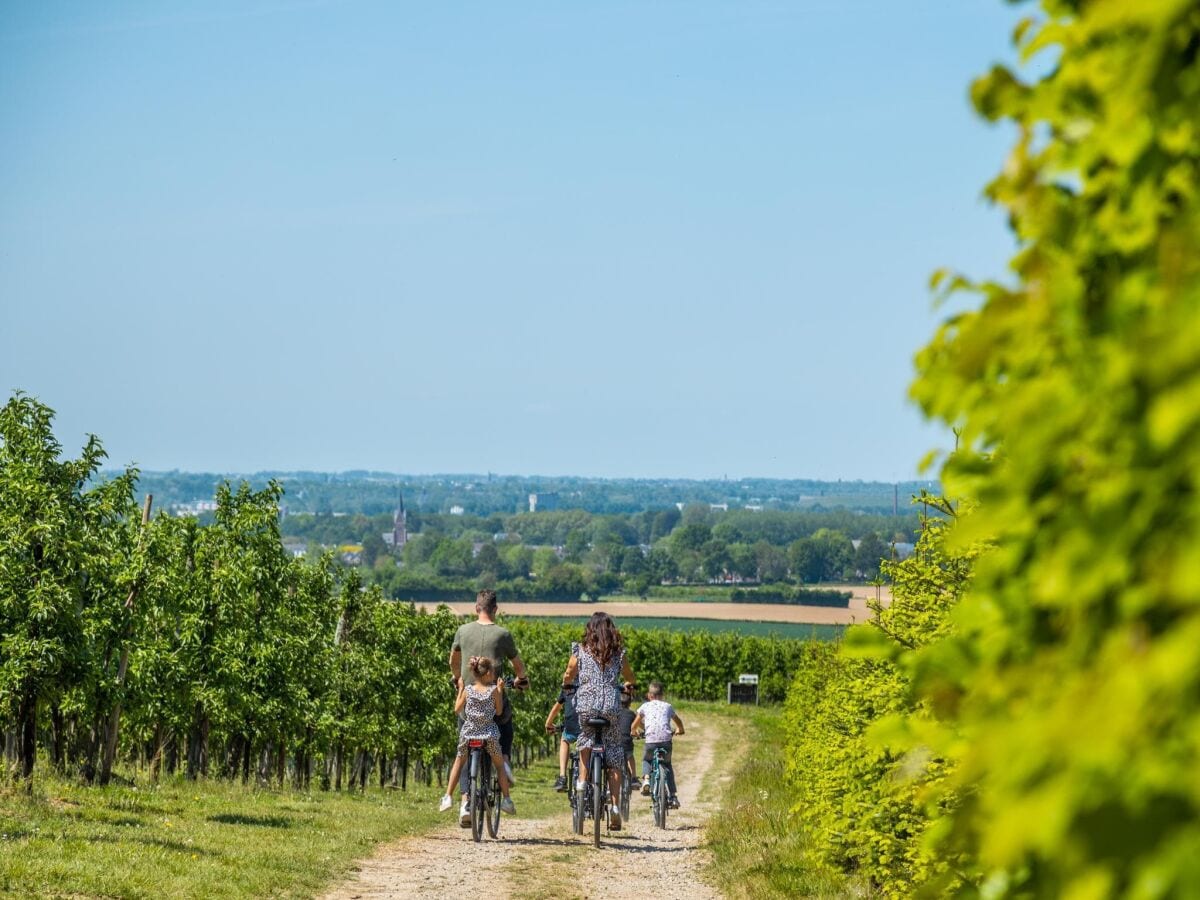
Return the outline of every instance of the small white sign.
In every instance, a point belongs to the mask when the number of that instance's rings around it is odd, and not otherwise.
[[[741,674],[739,677],[739,684],[752,684],[757,685],[759,682],[759,676],[756,674]]]

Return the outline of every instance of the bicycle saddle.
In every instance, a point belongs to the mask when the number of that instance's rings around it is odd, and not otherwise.
[[[598,718],[589,718],[585,723],[590,727],[605,727],[609,725],[609,720],[597,717]]]

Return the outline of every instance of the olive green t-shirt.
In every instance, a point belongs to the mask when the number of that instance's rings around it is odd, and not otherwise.
[[[473,656],[489,656],[493,661],[497,678],[503,677],[504,662],[518,656],[516,645],[511,633],[507,629],[495,624],[486,624],[476,621],[462,624],[456,632],[451,650],[460,650],[462,655],[461,674],[465,684],[473,684],[473,677],[469,669],[469,659]]]

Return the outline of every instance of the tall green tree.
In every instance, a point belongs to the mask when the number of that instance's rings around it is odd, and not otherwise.
[[[27,779],[34,771],[39,712],[43,703],[59,704],[68,692],[96,673],[95,649],[114,634],[115,598],[100,591],[120,578],[113,570],[121,550],[112,544],[118,522],[131,511],[133,472],[86,490],[106,455],[98,438],[90,435],[78,459],[62,459],[62,448],[53,433],[53,409],[19,392],[0,409],[0,714],[19,731],[19,773]],[[107,576],[89,587],[89,569]]]

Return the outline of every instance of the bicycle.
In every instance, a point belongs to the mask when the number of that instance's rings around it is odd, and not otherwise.
[[[572,811],[572,825],[575,833],[582,834],[583,821],[582,806],[576,786],[579,770],[579,756],[577,748],[572,744],[570,748],[567,770],[566,795],[570,807]],[[565,731],[563,724],[554,726],[554,732],[560,735]]]
[[[499,829],[501,793],[499,774],[494,769],[490,755],[486,751],[486,741],[479,739],[468,739],[469,759],[469,783],[468,800],[471,816],[472,837],[476,843],[481,841],[485,824],[490,837],[497,838]]]
[[[670,766],[669,757],[670,751],[663,747],[659,747],[654,750],[651,759],[651,766],[649,778],[650,796],[655,824],[662,829],[666,828],[669,805],[668,785],[665,769]],[[678,732],[672,732],[673,736]]]
[[[603,820],[606,830],[610,829],[608,795],[608,765],[603,744],[603,730],[610,725],[609,720],[602,718],[592,718],[581,724],[585,727],[592,729],[594,739],[591,753],[589,777],[585,784],[582,801],[576,804],[574,811],[574,826],[577,834],[583,834],[583,820],[587,814],[593,818],[593,842],[595,847],[600,848],[601,824]]]
[[[631,798],[633,792],[632,779],[626,766],[621,771],[621,779],[619,795],[619,807],[621,816],[624,821],[628,821],[630,816]]]
[[[501,810],[500,805],[502,796],[498,772],[494,768],[490,755],[486,751],[486,741],[478,739],[468,739],[469,762],[468,797],[472,836],[475,842],[481,842],[485,824],[489,835],[493,839],[498,838]],[[506,689],[511,689],[517,681],[511,675],[502,679]]]

